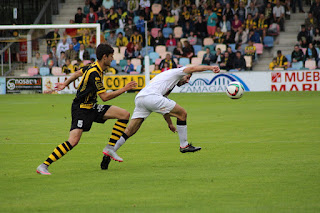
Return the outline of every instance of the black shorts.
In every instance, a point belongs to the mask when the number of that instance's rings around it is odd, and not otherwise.
[[[85,132],[90,130],[93,122],[100,123],[104,123],[106,120],[103,119],[104,114],[106,113],[111,106],[112,105],[103,105],[95,104],[93,108],[91,109],[85,109],[79,108],[79,105],[72,104],[72,118],[71,127],[70,131],[74,129],[81,129]]]

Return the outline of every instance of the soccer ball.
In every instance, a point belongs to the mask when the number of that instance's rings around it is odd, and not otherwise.
[[[228,96],[232,99],[238,99],[242,97],[244,93],[244,88],[242,84],[238,82],[235,81],[230,83],[229,84],[227,87],[226,92],[227,96]]]

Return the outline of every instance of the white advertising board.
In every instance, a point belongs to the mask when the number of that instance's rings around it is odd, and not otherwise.
[[[320,91],[320,74],[319,70],[306,70],[304,71],[281,71],[273,72],[275,71],[257,72],[246,72],[224,73],[215,74],[213,73],[194,73],[191,78],[189,84],[186,84],[180,87],[176,86],[172,92],[175,93],[202,93],[225,92],[226,87],[229,83],[233,81],[237,81],[241,83],[244,87],[246,91]]]
[[[80,78],[73,82],[67,87],[63,90],[61,91],[55,91],[55,87],[56,83],[60,82],[64,82],[69,76],[52,76],[48,77],[42,77],[42,92],[48,94],[75,94],[77,91],[77,87],[79,83],[81,78]]]
[[[194,73],[191,78],[189,84],[186,84],[180,87],[176,86],[172,92],[179,93],[206,93],[221,92],[225,92],[226,87],[229,83],[233,81],[237,81],[241,83],[244,87],[246,91],[270,91],[270,72],[240,72],[238,73],[221,73],[217,74],[209,73]]]

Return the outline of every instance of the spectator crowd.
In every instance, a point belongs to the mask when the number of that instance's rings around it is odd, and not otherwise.
[[[147,51],[150,55],[156,55],[155,59],[150,61],[154,65],[150,71],[156,73],[185,64],[185,60],[190,63],[197,62],[210,65],[217,64],[222,69],[229,71],[251,70],[258,57],[257,48],[263,47],[265,38],[269,36],[274,36],[285,30],[285,20],[290,18],[291,12],[296,12],[296,2],[300,12],[304,12],[302,6],[302,0],[295,0],[293,5],[289,0],[239,0],[235,1],[223,0],[188,0],[184,1],[156,0],[86,0],[84,6],[78,8],[74,18],[70,23],[100,23],[101,29],[104,34],[100,36],[102,42],[106,42],[114,47],[116,54],[120,56],[113,65],[115,69],[110,68],[112,73],[121,72],[128,73],[137,71],[137,66],[130,63],[139,60],[140,72],[144,70],[144,57]],[[80,67],[95,60],[95,49],[96,35],[94,30],[83,28],[79,29],[67,29],[60,35],[58,28],[47,34],[47,55],[43,61],[38,53],[35,60],[35,67],[46,66],[50,68],[58,66],[65,73],[72,73]],[[298,43],[289,59],[278,51],[277,56],[270,64],[269,69],[280,68],[287,69],[290,62],[294,63],[302,61],[313,60],[318,64],[319,53],[316,48],[320,45],[319,25],[320,21],[320,0],[316,0],[312,5],[307,18],[298,35]],[[144,28],[147,21],[147,29]],[[148,49],[143,48],[148,45]]]

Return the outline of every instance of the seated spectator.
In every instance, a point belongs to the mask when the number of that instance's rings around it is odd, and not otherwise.
[[[77,40],[76,38],[72,38],[73,51],[74,50],[78,52],[80,48],[80,44]],[[69,48],[70,50],[70,45]]]
[[[191,31],[195,31],[194,30],[192,26],[189,22],[186,22],[184,26],[183,27],[183,33],[182,37],[185,38],[189,37]]]
[[[110,34],[108,35],[107,40],[106,40],[108,44],[109,44],[113,47],[117,46],[116,45],[117,38],[114,31],[110,31]]]
[[[235,42],[234,37],[231,31],[227,31],[224,41],[224,44],[229,45],[230,44],[234,44]]]
[[[201,14],[200,10],[197,8],[196,4],[192,4],[191,7],[190,13],[191,17],[191,21],[194,23],[198,18],[198,17],[202,15]]]
[[[78,62],[74,64],[74,70],[77,71],[83,67],[84,65],[82,60],[78,58],[77,61]]]
[[[224,41],[224,33],[222,32],[220,27],[218,27],[217,26],[216,31],[213,36],[214,42],[215,43],[223,43]]]
[[[191,44],[187,41],[184,41],[183,54],[184,57],[188,57],[190,59],[195,55],[194,53],[194,49],[192,45],[189,45]]]
[[[57,50],[56,46],[53,46],[51,50],[53,57],[57,62],[58,60]]]
[[[314,46],[316,46],[320,47],[320,28],[316,28],[315,31],[314,35],[313,36],[313,42]]]
[[[298,34],[297,39],[300,44],[301,47],[305,48],[309,47],[307,46],[311,41],[311,37],[308,31],[306,31],[306,29],[305,25],[301,25],[301,30]]]
[[[281,4],[280,6],[280,1],[278,0],[276,1],[276,5],[277,6],[273,7],[273,18],[274,22],[280,25],[280,31],[284,31],[284,19],[285,13],[284,8]]]
[[[194,29],[195,33],[199,39],[200,37],[201,39],[206,37],[207,35],[207,29],[202,17],[203,16],[199,16],[195,23],[194,24]]]
[[[170,54],[169,53],[167,54],[166,55],[165,59],[162,60],[159,66],[161,70],[163,68],[165,63],[167,63],[169,68],[171,69],[173,68],[177,68],[177,66],[173,59],[172,59]]]
[[[122,32],[119,32],[118,35],[117,39],[116,44],[117,47],[126,46],[128,45],[128,41],[126,37],[124,36],[123,36]]]
[[[78,53],[78,57],[81,61],[85,60],[89,60],[90,58],[90,56],[88,52],[85,48],[84,44],[81,44],[80,47],[80,49]]]
[[[61,67],[66,63],[66,59],[65,52],[62,51],[60,54],[60,56],[58,62],[58,66]]]
[[[126,59],[130,59],[134,58],[134,44],[131,42],[130,41],[127,45],[127,47],[125,51],[125,55],[124,53]]]
[[[156,47],[158,45],[165,45],[165,36],[164,38],[163,34],[161,30],[159,32],[158,30],[158,35],[155,39],[155,43]]]
[[[155,45],[155,40],[151,34],[151,33],[148,29],[147,36],[148,42],[148,46],[150,46],[154,47]],[[144,37],[143,46],[146,46],[145,36],[144,35],[143,39]]]
[[[130,39],[130,43],[131,41],[134,45],[138,43],[142,43],[143,42],[143,38],[141,34],[136,30],[135,30],[133,35],[131,35]]]
[[[90,7],[90,11],[87,15],[86,18],[86,22],[89,23],[96,23],[98,20],[98,16],[96,12],[95,14],[93,7]]]
[[[229,57],[229,53],[226,51],[223,55],[221,59],[221,62],[219,63],[220,69],[226,70],[229,71],[231,69],[233,69],[233,62]]]
[[[167,18],[166,16],[165,23],[166,27],[173,27],[175,24],[175,18],[169,10],[167,13]]]
[[[73,49],[73,45],[71,44],[70,43],[69,48],[65,53],[66,57],[66,59],[75,60],[76,60],[77,56],[78,56],[77,52]]]
[[[45,64],[47,68],[48,66],[50,69],[50,71],[52,67],[58,66],[58,63],[56,57],[53,57],[53,55],[51,51],[48,55],[49,55],[48,59],[47,59]]]
[[[272,62],[270,62],[269,66],[269,70],[274,70],[275,67],[276,69],[277,63],[277,58],[275,58],[277,57],[273,58]]]
[[[43,60],[40,56],[40,53],[38,52],[37,51],[36,56],[34,60],[34,67],[38,68],[43,67]]]
[[[254,43],[261,43],[261,41],[259,33],[254,30],[250,30],[249,33],[249,40],[253,42]]]
[[[92,7],[95,13],[96,11],[97,13],[99,6],[100,8],[101,2],[99,1],[98,3],[97,0],[91,0],[90,3],[90,7]]]
[[[155,67],[153,71],[151,71],[152,74],[156,74],[161,73],[161,71],[159,67],[159,65],[155,65]]]
[[[264,38],[266,35],[266,33],[268,28],[268,24],[263,13],[261,13],[258,20],[257,25],[256,32],[259,33],[260,37]]]
[[[243,28],[241,26],[238,30],[238,31],[235,35],[235,42],[240,45],[247,43],[248,38],[248,34],[244,31],[243,32]]]
[[[313,16],[311,12],[308,13],[308,17],[309,18],[305,19],[305,25],[307,29],[309,29],[311,30],[308,30],[310,34],[311,33],[312,34],[314,32],[318,25],[318,20],[315,18]]]
[[[233,52],[231,47],[229,46],[227,46],[227,50],[226,50],[229,54],[229,58],[233,58],[231,59],[235,58],[235,53]]]
[[[190,24],[191,19],[191,15],[189,10],[188,10],[187,6],[183,6],[181,14],[179,15],[180,19],[179,17],[179,22],[182,27],[184,27],[187,22]]]
[[[294,51],[292,52],[291,57],[292,62],[295,62],[304,61],[304,57],[305,59],[303,51],[299,48],[299,45],[295,45],[294,47]]]
[[[70,59],[66,59],[65,63],[62,68],[62,72],[67,74],[74,73],[76,71],[75,67],[71,64],[71,60]]]
[[[214,55],[213,63],[220,63],[222,59],[222,53],[220,48],[219,47]]]
[[[287,58],[283,55],[282,54],[281,50],[278,50],[277,52],[276,63],[275,67],[278,68],[284,68],[286,70],[288,65]]]
[[[219,27],[220,27],[222,32],[225,33],[226,33],[226,32],[231,30],[231,25],[229,20],[227,20],[227,16],[225,15],[222,16],[222,21],[219,22]]]
[[[153,19],[154,27],[159,28],[163,28],[165,23],[165,21],[164,17],[160,12],[159,14],[153,15]]]
[[[131,59],[127,59],[127,64],[124,69],[124,72],[128,73],[129,75],[130,73],[130,72],[134,71],[134,67],[132,63],[131,64]]]
[[[166,44],[167,48],[169,46],[176,46],[176,40],[173,36],[173,34],[170,34],[168,40],[167,39]]]
[[[193,34],[195,33],[192,31],[191,31],[188,38],[187,38],[190,44],[192,45],[196,45],[197,43],[197,36]]]
[[[242,56],[240,51],[238,51],[237,50],[236,55],[233,61],[233,69],[235,69],[239,71],[242,71],[246,69],[246,62],[243,56]]]
[[[183,47],[181,42],[179,40],[177,43],[177,47],[175,48],[173,52],[173,56],[179,59],[179,58],[183,57]]]
[[[248,46],[245,47],[245,54],[246,56],[250,56],[252,58],[252,62],[255,60],[256,48],[253,44],[254,43],[250,40],[249,39]],[[252,67],[252,63],[251,66],[249,67]]]
[[[134,45],[134,58],[142,59],[141,60],[143,63],[143,57],[144,59],[143,54],[145,53],[142,53],[142,47],[141,43],[138,43]]]
[[[165,61],[163,68],[161,69],[161,73],[162,72],[166,71],[170,69],[169,66],[170,65],[166,62]]]
[[[256,28],[256,23],[254,19],[252,18],[252,14],[248,14],[247,16],[247,20],[245,20],[244,24],[244,28],[247,33],[249,33],[250,30],[255,30]]]
[[[206,48],[206,53],[203,55],[202,64],[209,65],[213,64],[215,62],[214,59],[215,59],[214,55],[210,52],[210,48]]]
[[[317,64],[318,62],[318,54],[316,49],[312,43],[309,43],[308,48],[307,48],[305,56],[305,60],[312,60],[316,61]]]

